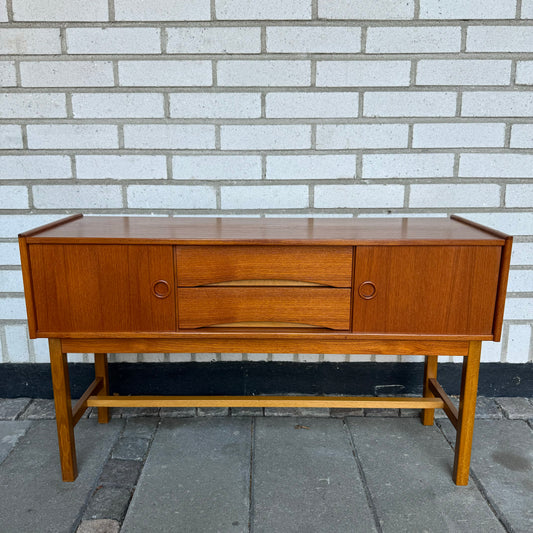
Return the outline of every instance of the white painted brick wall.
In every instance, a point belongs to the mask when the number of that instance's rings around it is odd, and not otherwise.
[[[78,118],[164,118],[164,98],[162,94],[152,93],[76,93],[72,95],[73,117]]]
[[[378,92],[366,92],[364,98],[364,115],[368,117],[406,117],[410,116],[425,117],[443,117],[454,116],[456,111],[456,101],[457,97],[454,92],[445,92],[431,91],[417,92],[395,92],[382,91]]]
[[[260,93],[179,93],[181,94],[170,94],[170,116],[177,118],[259,118],[261,115],[261,97]]]
[[[213,125],[206,125],[144,124],[142,125],[128,125],[124,126],[124,144],[126,148],[193,149],[207,149],[215,147],[215,130]]]
[[[20,257],[19,248],[17,243],[0,243],[0,265],[20,265]]]
[[[29,207],[28,196],[28,189],[24,186],[12,186],[0,185],[0,209],[26,209]]]
[[[419,85],[509,85],[511,76],[511,61],[505,60],[420,60],[417,65],[416,83]]]
[[[533,184],[523,184],[511,185],[506,185],[505,202],[506,207],[521,207],[530,208],[533,204]]]
[[[425,27],[372,27],[368,28],[366,47],[366,52],[370,54],[426,53],[447,52],[459,52],[461,44],[461,32],[460,27],[456,26],[447,27],[443,26],[427,26]]]
[[[310,84],[311,78],[311,66],[309,61],[295,60],[297,61],[277,60],[269,61],[267,60],[258,62],[246,60],[231,60],[227,61],[219,61],[217,67],[217,77],[219,85],[234,86],[305,86]]]
[[[533,155],[527,154],[475,154],[463,154],[460,161],[459,172],[459,177],[470,177],[519,178],[529,178],[533,177]]]
[[[533,61],[517,61],[516,78],[516,83],[523,85],[529,85],[533,84]]]
[[[496,207],[500,205],[500,189],[499,185],[486,185],[480,186],[477,184],[460,185],[454,184],[435,184],[431,185],[421,184],[423,185],[415,184],[410,186],[409,206],[414,207]]]
[[[311,179],[352,179],[356,177],[356,157],[353,155],[297,155],[295,156],[267,156],[266,175],[267,179],[298,179],[302,180]]]
[[[17,243],[9,242],[2,242],[0,245],[0,265],[20,265],[20,255],[19,248]]]
[[[299,149],[307,149],[311,147],[311,127],[304,125],[241,125],[229,126],[221,126],[221,148],[224,150],[276,150]]]
[[[12,0],[13,12],[13,19],[18,22],[23,21],[104,21],[108,20],[108,0],[93,0],[89,1],[83,0]]]
[[[216,18],[220,20],[259,19],[277,20],[282,19],[311,19],[311,0],[270,0],[267,2],[251,2],[248,0],[215,0],[216,14]]]
[[[0,270],[0,292],[23,292],[22,274],[21,270]]]
[[[126,180],[167,179],[167,170],[166,157],[161,155],[78,155],[76,158],[77,178],[82,179],[115,179]]]
[[[454,156],[452,154],[440,153],[432,154],[368,154],[363,156],[363,178],[430,178],[449,177],[453,175]]]
[[[212,70],[210,61],[134,61],[119,61],[118,65],[119,79],[119,84],[126,86],[203,86],[211,85],[212,81]]]
[[[114,0],[115,12],[115,19],[118,21],[195,21],[208,20],[211,18],[210,5],[210,0],[190,0],[186,1],[164,0]]]
[[[365,2],[355,2],[352,0],[318,0],[318,15],[320,18],[333,19],[387,19],[391,20],[402,19],[411,19],[414,15],[414,0],[376,0]]]
[[[345,118],[357,117],[358,113],[358,104],[359,96],[357,93],[343,92],[331,92],[321,93],[317,92],[309,93],[279,92],[271,93],[266,96],[266,116],[274,118],[330,118],[347,117]]]
[[[307,217],[444,216],[455,213],[515,235],[502,345],[484,343],[483,361],[531,361],[530,328],[533,317],[533,152],[533,0],[272,0],[264,3],[245,0],[0,0],[0,303],[0,360],[46,362],[46,341],[27,342],[16,234],[80,210],[88,214],[166,216],[208,215]],[[199,354],[195,359],[269,360],[277,357],[306,360],[293,354]],[[340,355],[341,360],[360,360],[360,356]]]
[[[121,190],[119,186],[109,185],[37,185],[32,187],[33,191],[34,204],[36,208],[51,209],[65,208],[86,209],[119,208],[123,205]]]
[[[69,157],[62,155],[29,155],[25,156],[21,155],[7,155],[5,156],[0,156],[0,179],[12,180],[15,179],[26,179],[35,180],[51,178],[51,179],[68,178],[72,177],[71,164]]]
[[[410,82],[411,61],[351,61],[345,60],[343,61],[317,61],[317,86],[329,87],[350,86],[358,87],[363,86],[408,86]]]
[[[533,92],[511,92],[497,91],[491,92],[485,91],[483,92],[464,92],[462,100],[462,115],[466,117],[529,117],[533,115]]]
[[[317,185],[315,188],[315,207],[332,208],[338,207],[343,208],[359,208],[383,206],[386,207],[398,207],[403,206],[404,200],[404,187],[399,185]]]
[[[0,61],[0,87],[10,87],[16,85],[16,80],[15,61]]]
[[[278,186],[266,186],[260,185],[252,188],[240,186],[233,187],[225,186],[221,187],[221,205],[223,209],[273,209],[296,208],[305,208],[309,206],[308,187],[304,185]]]
[[[233,180],[240,179],[261,179],[262,174],[261,159],[259,156],[233,156],[229,155],[225,156],[212,155],[210,156],[175,156],[173,159],[173,179],[187,180],[188,179],[210,180],[225,179]]]
[[[517,26],[470,26],[467,31],[466,52],[526,52],[530,51],[533,44],[533,27],[529,26],[515,27]]]
[[[22,87],[68,87],[113,86],[113,67],[111,61],[26,61],[20,63],[21,83]]]
[[[66,99],[64,94],[56,93],[0,93],[0,118],[16,118],[20,119],[27,118],[59,118],[66,117]],[[1,72],[1,62],[0,64],[0,74]]]
[[[170,54],[233,54],[237,53],[250,54],[261,53],[261,28],[257,27],[227,27],[215,28],[195,27],[191,28],[185,27],[167,29],[167,52]]]
[[[214,188],[205,186],[149,185],[129,185],[127,192],[128,207],[135,208],[188,209],[207,209],[216,207],[216,194]]]
[[[363,124],[361,125],[321,125],[317,126],[316,142],[318,149],[346,149],[369,148],[406,148],[408,143],[408,126],[404,124]]]
[[[361,49],[361,29],[358,27],[332,27],[328,28],[320,27],[268,27],[266,31],[266,51],[272,53],[358,53]]]
[[[444,123],[440,124],[415,124],[413,128],[413,148],[441,148],[482,147],[499,147],[503,145],[505,136],[505,124],[501,123]]]
[[[118,133],[117,126],[113,125],[27,125],[28,148],[33,149],[107,149],[118,148]]]
[[[71,54],[157,54],[161,52],[161,31],[157,28],[91,28],[74,28],[66,30],[66,34],[67,52]]]
[[[61,54],[60,32],[58,28],[2,28],[0,31],[0,54],[37,54],[41,55],[50,54]]]
[[[420,0],[420,19],[514,19],[516,15],[516,0]]]
[[[22,134],[22,130],[19,125],[15,125],[5,124],[7,125],[0,124],[0,149],[14,149],[23,147]]]

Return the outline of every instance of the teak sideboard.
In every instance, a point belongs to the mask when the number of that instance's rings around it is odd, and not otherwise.
[[[99,422],[106,423],[112,406],[349,407],[420,408],[424,425],[433,425],[434,409],[442,407],[457,431],[453,477],[458,486],[468,483],[481,348],[481,341],[500,341],[512,238],[502,233],[461,218],[372,218],[354,219],[99,217],[74,216],[22,233],[19,237],[30,337],[48,337],[63,480],[72,481],[78,476],[73,428],[88,407],[97,407]],[[108,353],[253,352],[425,355],[423,397],[276,396],[110,396],[107,360]],[[95,379],[72,409],[66,353],[95,353]],[[464,356],[459,409],[454,405],[437,380],[437,356]]]

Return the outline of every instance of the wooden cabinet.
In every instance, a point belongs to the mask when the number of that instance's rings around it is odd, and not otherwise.
[[[84,217],[77,215],[19,235],[30,337],[49,337],[51,364],[63,479],[73,481],[77,474],[73,427],[88,407],[98,407],[100,423],[109,421],[109,406],[210,407],[349,407],[422,408],[422,424],[432,425],[434,408],[442,408],[457,430],[453,476],[457,484],[467,484],[482,340],[500,340],[512,237],[454,216],[450,219],[246,219],[238,218]],[[110,395],[106,352],[133,353],[241,352],[383,354],[409,354],[426,356],[422,398],[332,397],[328,396],[146,397]],[[95,379],[75,406],[71,406],[66,353],[95,352]],[[464,357],[459,410],[437,382],[437,359],[441,354]]]
[[[492,335],[502,248],[493,246],[362,246],[357,248],[356,257],[354,307],[354,331],[358,333],[432,335]]]
[[[31,244],[29,248],[36,321],[36,326],[40,336],[61,336],[75,333],[92,334],[120,332],[133,334],[137,332],[167,332],[176,330],[174,295],[175,297],[172,247],[159,245],[43,244]]]

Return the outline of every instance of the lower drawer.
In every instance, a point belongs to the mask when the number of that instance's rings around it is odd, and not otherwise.
[[[206,287],[204,288],[178,288],[178,314],[179,328],[184,329],[225,325],[244,326],[267,326],[271,323],[278,324],[292,324],[296,326],[311,326],[341,330],[350,330],[350,289],[289,287]]]

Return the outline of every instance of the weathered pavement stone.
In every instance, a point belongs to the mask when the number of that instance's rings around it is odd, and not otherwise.
[[[528,533],[533,531],[533,433],[524,420],[482,420],[476,421],[475,426],[472,456],[472,469],[491,503],[510,531]],[[448,439],[455,441],[455,430],[447,420],[440,424]]]
[[[112,458],[114,459],[131,460],[140,461],[144,459],[150,445],[150,439],[135,437],[126,437],[122,436],[117,442],[112,451]]]
[[[225,408],[223,407],[219,408],[215,407],[216,408],[197,408],[197,415],[200,416],[212,416],[223,417],[228,416],[229,412],[229,408]]]
[[[196,409],[193,407],[189,408],[160,408],[160,417],[165,418],[173,418],[192,417],[196,416]]]
[[[264,418],[256,420],[254,472],[253,481],[254,506],[252,518],[254,533],[289,532],[344,532],[353,531],[356,523],[358,531],[371,532],[376,530],[371,510],[368,506],[363,485],[353,455],[349,436],[341,420],[329,418]]]
[[[2,421],[0,424],[0,464],[9,455],[10,451],[14,448],[18,441],[26,432],[30,426],[31,422],[29,421]]]
[[[30,398],[14,398],[10,399],[0,399],[0,420],[16,420],[19,415],[26,409],[31,400]]]
[[[526,420],[533,417],[533,405],[529,399],[520,397],[512,398],[497,398],[497,402],[503,410],[506,417],[510,419],[519,419]]]
[[[109,519],[121,522],[125,515],[132,494],[132,490],[124,487],[102,486],[95,491],[87,508],[84,514],[84,520],[105,519]]]
[[[438,428],[424,426],[416,419],[349,418],[348,423],[376,511],[384,533],[427,531],[433,533],[448,533],[452,531],[471,531],[470,525],[475,523],[475,531],[498,532],[505,531],[473,483],[466,487],[455,486],[451,478],[453,452]]]
[[[100,519],[96,520],[83,520],[80,524],[75,533],[119,533],[120,527],[120,523],[114,520],[104,519]]]
[[[0,532],[7,533],[37,532],[42,533],[70,533],[84,508],[88,494],[92,491],[103,464],[122,426],[121,421],[113,421],[108,424],[102,425],[90,420],[81,420],[75,428],[79,473],[78,479],[71,483],[64,483],[61,478],[55,421],[41,420],[33,423],[14,449],[0,466]]]
[[[150,533],[175,531],[200,532],[231,532],[248,532],[250,469],[251,429],[252,420],[244,418],[197,417],[193,419],[163,419],[157,431],[121,530],[122,533]]]
[[[109,459],[104,466],[103,470],[98,481],[99,484],[104,485],[109,485],[127,487],[133,487],[136,483],[141,470],[141,462],[134,460]]]
[[[281,417],[329,417],[329,408],[275,408],[277,407],[270,408],[266,407],[268,408],[264,408],[264,416]]]

